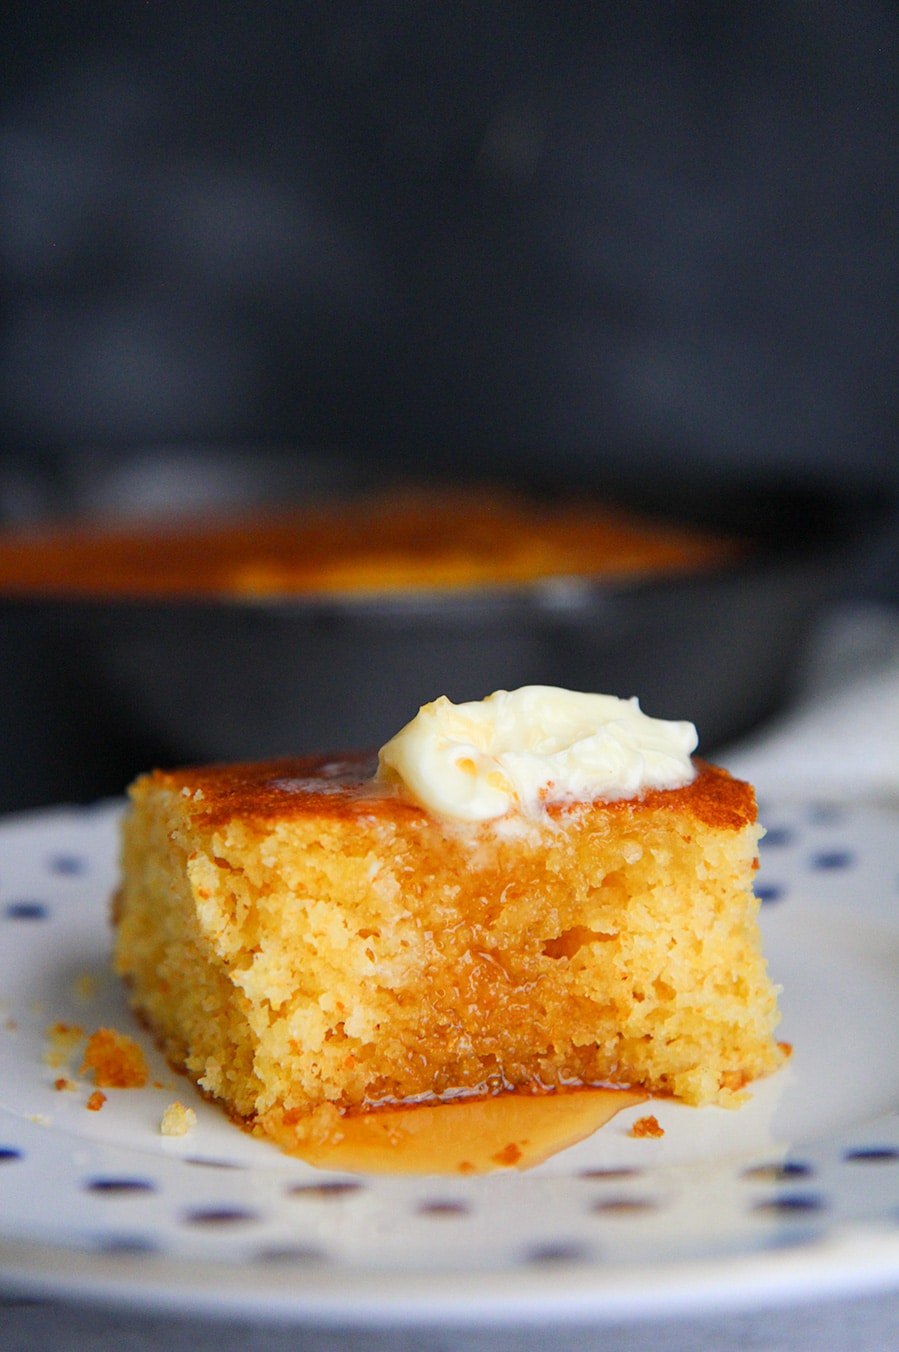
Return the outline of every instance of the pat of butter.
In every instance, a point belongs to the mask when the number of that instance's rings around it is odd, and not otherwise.
[[[426,706],[379,751],[379,778],[401,781],[409,795],[431,812],[468,821],[487,821],[514,812],[538,816],[546,803],[632,798],[647,790],[682,787],[696,775],[691,756],[698,739],[693,724],[654,719],[641,712],[637,698],[624,700],[608,695],[580,693],[550,686],[528,686],[512,691],[498,691],[483,700],[455,705],[444,696]]]

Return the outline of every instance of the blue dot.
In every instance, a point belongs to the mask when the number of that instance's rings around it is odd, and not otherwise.
[[[360,1190],[363,1186],[360,1182],[353,1180],[329,1180],[319,1183],[310,1183],[292,1184],[286,1190],[287,1195],[300,1198],[317,1199],[336,1199]]]
[[[814,1194],[792,1193],[779,1196],[768,1201],[760,1203],[753,1209],[758,1212],[785,1216],[809,1213],[826,1209],[826,1202],[821,1196]]]
[[[820,1223],[797,1227],[795,1223],[791,1226],[778,1227],[762,1237],[763,1247],[769,1251],[788,1250],[820,1242],[822,1234],[822,1228]]]
[[[99,1177],[88,1180],[85,1186],[90,1191],[110,1195],[132,1195],[136,1193],[155,1191],[155,1184],[145,1179],[125,1177]]]
[[[150,1237],[129,1234],[121,1235],[100,1235],[93,1246],[98,1253],[113,1255],[131,1255],[152,1254],[159,1251],[158,1247]]]
[[[780,1167],[779,1174],[780,1178],[799,1177],[811,1177],[814,1171],[810,1165],[804,1162],[796,1161],[787,1161]]]
[[[525,1256],[525,1262],[537,1265],[548,1265],[585,1262],[589,1259],[589,1253],[581,1242],[560,1240],[542,1245],[534,1246]]]
[[[62,876],[80,876],[87,871],[86,861],[78,855],[61,854],[50,858],[47,862],[47,866],[50,872]]]
[[[762,883],[755,886],[755,893],[757,897],[762,904],[770,904],[782,900],[786,893],[786,889],[782,884],[772,883]]]
[[[254,1261],[258,1263],[275,1265],[286,1264],[315,1264],[322,1263],[327,1261],[325,1253],[321,1250],[302,1245],[284,1245],[263,1249],[254,1255]]]
[[[21,900],[9,903],[5,908],[5,917],[12,920],[23,920],[30,921],[47,919],[49,912],[48,907],[42,902],[35,900]]]
[[[243,1207],[237,1206],[232,1207],[222,1206],[221,1207],[199,1208],[188,1211],[183,1218],[187,1224],[212,1227],[219,1226],[227,1226],[256,1221],[257,1217],[255,1213]]]
[[[837,803],[822,802],[811,805],[809,814],[811,822],[823,826],[836,824],[844,819],[846,808],[842,805]]]
[[[781,1182],[788,1179],[807,1178],[813,1176],[813,1169],[806,1163],[798,1161],[786,1161],[779,1163],[765,1165],[753,1166],[744,1172],[743,1177],[755,1181]]]
[[[899,1149],[892,1147],[863,1147],[847,1151],[843,1157],[846,1162],[857,1163],[894,1163],[899,1162]]]
[[[22,1158],[22,1152],[14,1147],[0,1147],[0,1163],[12,1163]]]
[[[821,852],[813,856],[811,860],[811,867],[818,870],[838,870],[848,868],[855,864],[855,856],[849,850],[834,850]]]

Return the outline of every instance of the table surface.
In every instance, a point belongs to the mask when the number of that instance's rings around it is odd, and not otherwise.
[[[370,1330],[273,1326],[256,1323],[223,1324],[180,1317],[140,1314],[52,1302],[0,1300],[0,1344],[9,1352],[89,1352],[114,1346],[119,1352],[146,1352],[162,1348],[173,1352],[288,1352],[391,1352],[732,1352],[889,1352],[899,1349],[899,1289],[876,1297],[693,1318],[581,1328],[506,1331],[499,1329],[396,1329]]]

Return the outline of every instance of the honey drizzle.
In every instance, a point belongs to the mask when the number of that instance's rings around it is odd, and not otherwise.
[[[592,1086],[537,1095],[510,1092],[478,1098],[462,1098],[439,1103],[404,1104],[344,1115],[335,1129],[318,1139],[308,1139],[302,1129],[283,1124],[275,1130],[280,1148],[319,1168],[353,1173],[471,1175],[513,1168],[525,1171],[591,1135],[623,1109],[646,1102],[647,1094],[630,1090]]]

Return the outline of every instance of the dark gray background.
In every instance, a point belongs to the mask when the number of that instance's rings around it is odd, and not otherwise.
[[[283,500],[340,482],[367,483],[416,473],[496,478],[610,492],[682,514],[715,515],[725,502],[736,524],[791,539],[800,511],[805,532],[832,517],[856,530],[859,545],[832,573],[834,594],[899,601],[897,270],[899,8],[888,0],[757,3],[402,2],[398,0],[265,0],[126,3],[37,0],[3,7],[0,26],[0,528],[52,515]],[[115,791],[146,764],[193,757],[193,750],[139,740],[85,675],[85,642],[48,646],[25,617],[0,614],[0,810]],[[236,674],[259,704],[246,663]]]

